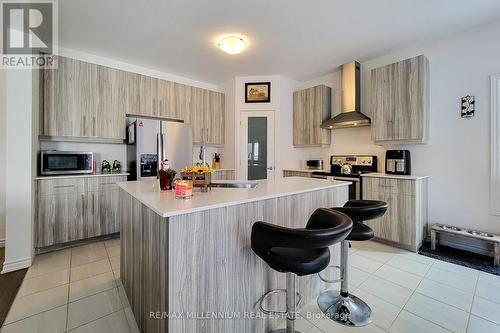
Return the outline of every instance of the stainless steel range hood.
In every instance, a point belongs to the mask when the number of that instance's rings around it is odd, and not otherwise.
[[[321,127],[326,129],[349,128],[364,126],[369,126],[371,122],[370,118],[360,112],[360,102],[361,98],[360,91],[360,64],[355,61],[342,65],[342,112],[334,117],[322,123]]]

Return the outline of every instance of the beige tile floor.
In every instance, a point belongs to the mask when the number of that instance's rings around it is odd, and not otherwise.
[[[111,240],[98,242],[69,249],[36,256],[33,265],[28,271],[21,287],[12,306],[2,329],[2,333],[58,333],[68,332],[77,333],[85,333],[114,332],[118,333],[139,332],[123,289],[119,280],[120,268],[120,239]]]
[[[363,328],[345,327],[321,316],[315,302],[306,305],[300,310],[302,317],[297,322],[297,328],[303,333],[353,332],[430,333],[435,332],[500,333],[500,277],[429,258],[374,242],[357,242],[350,250],[350,290],[369,304],[373,312],[373,324]],[[29,270],[7,318],[2,333],[33,332],[41,333],[76,332],[98,333],[103,332],[139,332],[119,279],[119,240],[111,240],[37,256],[34,264]],[[331,289],[339,289],[337,283]]]

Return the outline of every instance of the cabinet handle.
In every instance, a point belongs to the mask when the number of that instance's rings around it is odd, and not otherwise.
[[[85,211],[85,201],[84,194],[81,195],[82,203],[82,215],[86,214],[84,213]]]
[[[92,213],[94,216],[95,212],[95,202],[94,197],[95,199],[95,195],[96,194],[92,193]]]
[[[117,183],[114,182],[105,182],[107,183],[102,183],[102,185],[112,185]]]
[[[93,120],[93,136],[96,136],[96,119],[94,115]]]
[[[86,117],[84,114],[83,119],[83,136],[86,136]]]
[[[74,185],[57,185],[59,186],[54,186],[54,189],[65,188],[72,188],[76,186]]]

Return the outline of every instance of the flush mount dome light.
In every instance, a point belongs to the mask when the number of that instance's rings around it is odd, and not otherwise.
[[[230,35],[232,36],[227,36],[219,40],[217,45],[225,52],[229,54],[236,54],[240,53],[246,49],[248,45],[248,43],[242,36]]]

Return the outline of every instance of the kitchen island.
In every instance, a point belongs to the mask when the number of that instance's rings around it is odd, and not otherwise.
[[[343,205],[348,199],[348,182],[292,177],[273,180],[259,181],[256,188],[214,188],[206,194],[196,190],[192,199],[176,199],[173,191],[160,192],[158,181],[120,182],[121,254],[121,280],[141,332],[171,332],[180,333],[203,332],[230,332],[247,333],[264,332],[277,326],[282,321],[267,319],[258,311],[258,299],[270,289],[285,288],[285,275],[274,271],[251,251],[250,243],[251,228],[254,222],[263,221],[288,227],[303,228],[312,212],[317,208]],[[299,291],[305,304],[317,297],[324,287],[316,275],[299,277]],[[278,308],[275,302],[271,307]]]

